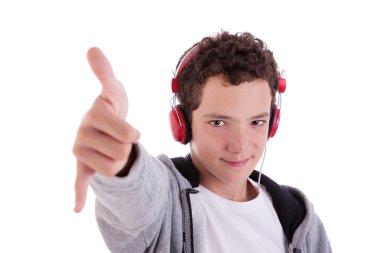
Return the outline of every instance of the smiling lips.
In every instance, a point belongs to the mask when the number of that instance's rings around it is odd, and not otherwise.
[[[249,158],[244,160],[238,161],[230,161],[222,159],[220,159],[228,165],[235,168],[239,168],[242,167],[248,162]]]

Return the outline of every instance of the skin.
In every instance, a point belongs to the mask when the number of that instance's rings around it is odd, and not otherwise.
[[[258,193],[248,181],[248,177],[252,173],[264,150],[266,144],[269,124],[271,97],[269,85],[266,81],[260,79],[240,84],[236,86],[227,84],[220,76],[215,76],[208,79],[203,89],[200,106],[192,113],[192,139],[190,143],[191,157],[200,174],[200,184],[220,196],[233,201],[247,201],[256,197]]]

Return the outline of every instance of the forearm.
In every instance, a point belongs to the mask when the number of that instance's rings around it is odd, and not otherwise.
[[[107,218],[112,225],[117,220],[117,227],[127,233],[134,234],[138,233],[146,227],[157,221],[160,211],[166,203],[168,196],[168,176],[166,167],[161,162],[147,154],[147,153],[139,144],[134,147],[136,154],[136,159],[131,167],[127,176],[123,177],[108,177],[97,174],[94,178],[91,184],[97,198],[97,216],[101,216],[107,223]]]

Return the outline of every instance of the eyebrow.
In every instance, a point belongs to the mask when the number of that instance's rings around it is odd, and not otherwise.
[[[209,114],[203,115],[204,118],[208,118],[215,119],[213,118],[224,119],[233,119],[233,117],[226,115],[216,113],[213,113]],[[262,118],[269,117],[270,115],[270,113],[266,112],[262,112],[262,113],[255,115],[249,118]]]

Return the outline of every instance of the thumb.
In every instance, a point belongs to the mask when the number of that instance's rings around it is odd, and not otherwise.
[[[95,172],[91,169],[86,166],[82,163],[78,161],[77,164],[77,172],[75,184],[75,206],[74,211],[78,213],[82,210],[85,204],[86,200],[88,187],[91,179]]]
[[[115,113],[122,118],[126,118],[128,107],[128,100],[126,92],[124,87],[122,83],[118,81],[114,74],[112,67],[110,63],[106,57],[99,48],[93,47],[88,50],[87,55],[88,61],[91,68],[93,72],[100,82],[102,86],[102,91],[100,97],[108,103],[109,103]]]

